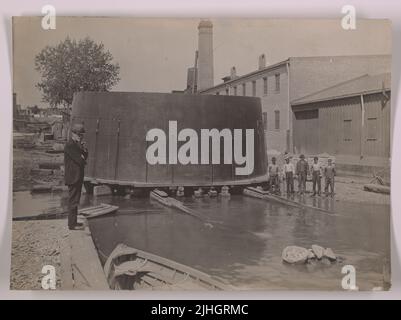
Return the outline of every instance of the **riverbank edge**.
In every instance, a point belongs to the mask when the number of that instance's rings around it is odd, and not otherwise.
[[[42,290],[42,280],[45,275],[42,271],[43,266],[50,266],[54,267],[56,279],[56,290],[110,290],[89,228],[85,218],[81,220],[85,225],[85,230],[68,231],[66,219],[59,219],[55,220],[25,221],[12,221],[12,245],[10,275],[10,290]]]

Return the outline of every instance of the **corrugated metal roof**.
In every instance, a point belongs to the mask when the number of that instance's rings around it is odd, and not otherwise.
[[[350,97],[357,95],[371,93],[379,92],[383,90],[387,91],[391,89],[391,73],[384,73],[382,74],[372,75],[366,74],[338,84],[303,97],[299,99],[295,100],[290,103],[293,105],[298,105],[341,98]]]

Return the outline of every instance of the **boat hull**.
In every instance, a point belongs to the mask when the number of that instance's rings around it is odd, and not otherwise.
[[[108,258],[104,266],[104,271],[111,289],[118,290],[228,290],[228,286],[207,274],[192,268],[153,254],[133,248],[129,247],[124,244],[118,244]]]

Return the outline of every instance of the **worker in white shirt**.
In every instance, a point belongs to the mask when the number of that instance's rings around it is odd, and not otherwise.
[[[318,157],[314,157],[314,161],[311,167],[311,171],[313,187],[313,192],[312,196],[315,196],[316,194],[316,184],[318,188],[318,194],[320,197],[321,193],[321,185],[322,169],[321,165],[318,162]]]
[[[287,156],[285,159],[285,163],[283,167],[283,171],[286,183],[287,196],[294,193],[294,181],[295,169],[294,165],[290,162],[290,157]]]
[[[332,198],[334,195],[334,179],[336,175],[336,170],[334,164],[332,163],[332,159],[328,159],[328,165],[324,168],[325,182],[325,188],[326,198],[329,194],[328,191],[329,185],[331,190],[330,194]]]
[[[279,194],[280,193],[279,176],[279,167],[276,163],[276,158],[274,157],[272,157],[272,162],[269,166],[268,168],[269,178],[270,191],[273,193]]]

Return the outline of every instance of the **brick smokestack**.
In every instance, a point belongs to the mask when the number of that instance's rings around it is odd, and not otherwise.
[[[202,20],[199,24],[198,29],[199,33],[198,40],[198,49],[199,53],[198,64],[198,78],[197,87],[198,91],[200,91],[214,86],[213,58],[213,25],[211,21],[207,20]]]
[[[260,70],[265,68],[266,66],[266,59],[265,54],[261,54],[259,57],[258,64],[258,69]]]

